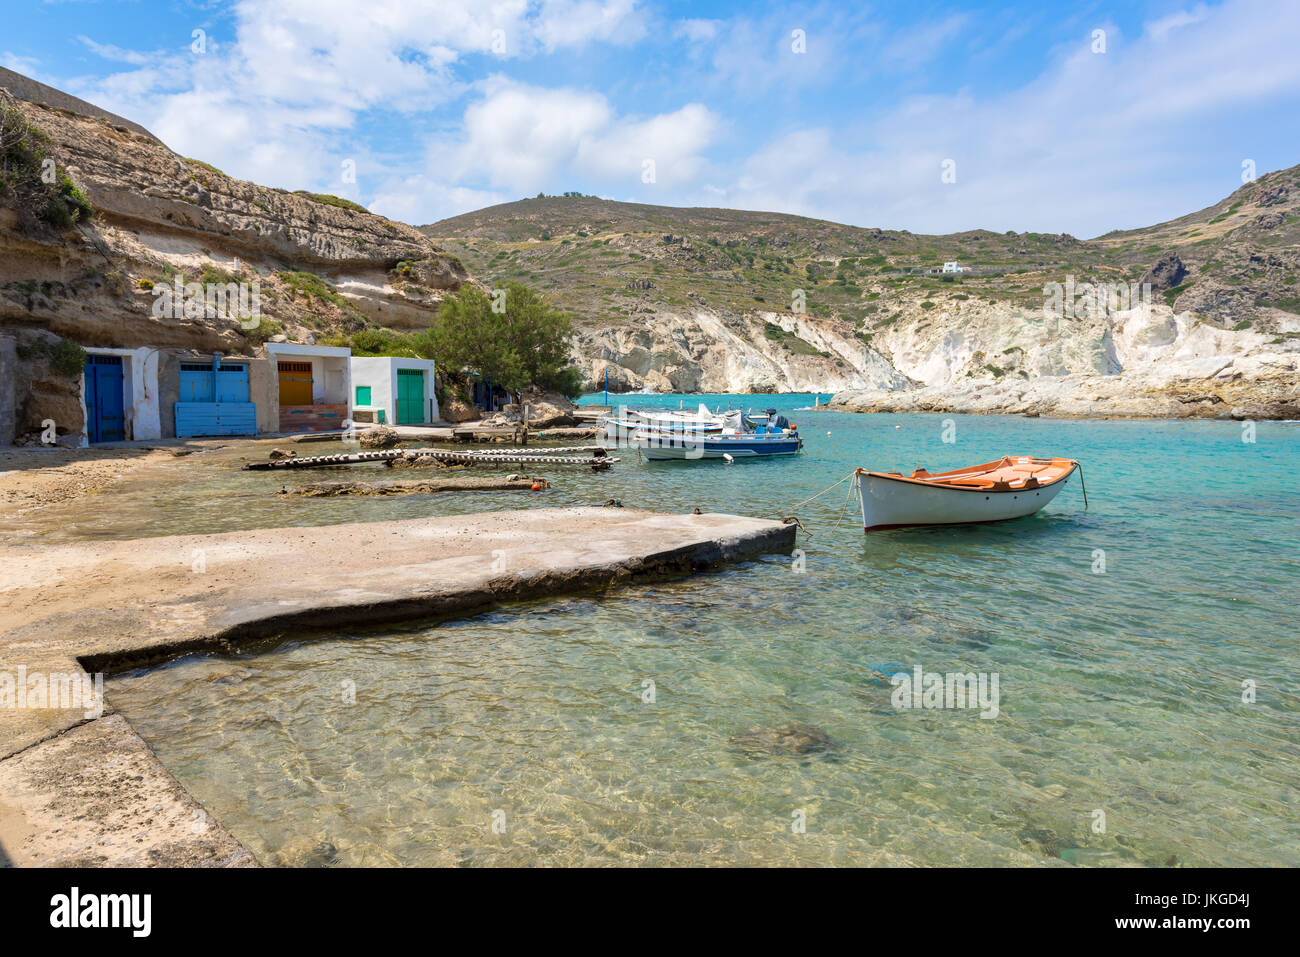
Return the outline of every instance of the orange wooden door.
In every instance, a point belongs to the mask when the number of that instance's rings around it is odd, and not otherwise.
[[[279,398],[281,406],[300,406],[313,404],[313,391],[312,364],[308,362],[288,362],[282,361],[278,363],[279,381]]]

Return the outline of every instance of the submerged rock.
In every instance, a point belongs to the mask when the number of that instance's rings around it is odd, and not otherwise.
[[[752,757],[769,755],[784,756],[794,756],[824,752],[837,747],[836,742],[821,729],[799,722],[793,722],[774,727],[754,726],[732,735],[729,741],[731,746]]]
[[[318,843],[309,850],[303,853],[300,859],[294,862],[294,866],[307,867],[327,867],[339,865],[340,861],[338,849],[333,842],[326,840]]]
[[[463,464],[453,466],[434,456],[422,455],[416,452],[408,452],[400,458],[390,460],[385,463],[389,468],[425,468],[430,469],[465,468]]]
[[[1028,850],[1035,851],[1047,857],[1056,858],[1061,857],[1063,851],[1073,846],[1071,842],[1050,828],[1041,825],[1027,824],[1018,831],[1016,835],[1022,846]]]

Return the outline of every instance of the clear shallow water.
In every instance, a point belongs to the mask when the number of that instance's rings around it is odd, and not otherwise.
[[[493,609],[467,620],[329,637],[297,636],[237,655],[193,657],[112,680],[108,694],[188,788],[268,864],[744,863],[1213,865],[1300,864],[1300,738],[1295,594],[1300,575],[1300,425],[1259,423],[1255,444],[1242,444],[1239,422],[1098,422],[955,416],[861,416],[796,411],[807,451],[793,461],[619,465],[608,475],[538,469],[558,485],[547,495],[311,504],[257,494],[215,456],[178,498],[158,503],[153,529],[205,531],[220,507],[224,528],[475,511],[483,508],[599,502],[614,496],[633,506],[777,514],[862,466],[937,470],[1016,453],[1072,455],[1085,463],[1090,509],[1074,486],[1036,517],[1002,525],[863,534],[851,508],[837,531],[844,487],[800,508],[806,572],[782,555],[693,579]],[[895,711],[882,673],[914,668],[999,674],[1001,715],[982,721],[974,711]],[[816,753],[787,755],[740,747],[734,735],[794,723],[818,729],[833,743]],[[92,519],[98,534],[119,535],[135,504]],[[797,410],[807,397],[762,397],[743,402]],[[635,397],[636,404],[675,408],[680,397]],[[1257,682],[1257,702],[1241,702],[1243,678]],[[944,418],[955,421],[956,443],[941,442]],[[342,681],[355,682],[356,704],[343,702]],[[1093,833],[1094,811],[1105,811],[1106,833]],[[642,701],[644,680],[655,681],[655,702]],[[793,813],[803,813],[807,833],[792,833]],[[1105,550],[1106,573],[1094,575],[1097,549]]]

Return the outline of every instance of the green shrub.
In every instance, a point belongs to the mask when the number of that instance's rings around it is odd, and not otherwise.
[[[1178,297],[1192,285],[1192,282],[1187,282],[1171,288],[1165,291],[1163,295],[1167,305],[1173,308]]]
[[[49,357],[51,369],[61,375],[71,378],[79,376],[83,372],[87,357],[85,350],[79,345],[67,339],[62,338],[47,347],[47,353]]]
[[[314,201],[319,203],[353,211],[368,213],[369,211],[366,207],[347,199],[329,194],[320,194],[298,189],[294,194]]]
[[[224,285],[230,283],[239,283],[242,277],[209,263],[203,268],[198,281],[204,285]]]
[[[285,283],[296,293],[309,297],[314,297],[330,303],[350,313],[358,313],[354,305],[336,291],[334,287],[320,276],[310,272],[285,270],[278,273],[279,279]]]
[[[49,138],[43,131],[28,122],[22,112],[15,107],[0,108],[0,198],[18,213],[20,224],[29,232],[51,227],[62,232],[90,218],[94,211],[84,192],[63,172],[59,172],[50,148]]]
[[[575,396],[580,392],[580,372],[571,363],[568,341],[573,331],[571,317],[555,308],[536,292],[515,281],[505,286],[504,312],[493,311],[493,299],[477,287],[465,286],[442,303],[430,328],[414,338],[420,352],[434,359],[445,374],[455,376],[471,372],[485,376],[508,390],[534,385]]]
[[[223,171],[208,163],[192,158],[184,158],[185,163],[196,166],[214,173],[224,176],[226,175]]]
[[[258,326],[252,329],[240,329],[247,341],[254,345],[261,345],[275,336],[284,333],[283,323],[261,317]]]

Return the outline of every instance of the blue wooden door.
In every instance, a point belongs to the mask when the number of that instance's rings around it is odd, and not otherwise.
[[[240,363],[224,364],[195,362],[181,364],[179,399],[174,405],[176,436],[181,437],[227,435],[250,435],[256,433],[256,405],[250,401],[249,365]]]
[[[211,363],[181,363],[180,377],[179,402],[215,402],[215,376]]]
[[[121,356],[89,355],[85,369],[87,422],[88,439],[93,443],[125,440],[125,431],[123,373]]]
[[[216,396],[215,401],[219,403],[247,403],[250,397],[249,370],[247,365],[233,364],[231,365],[221,365],[216,372]]]

